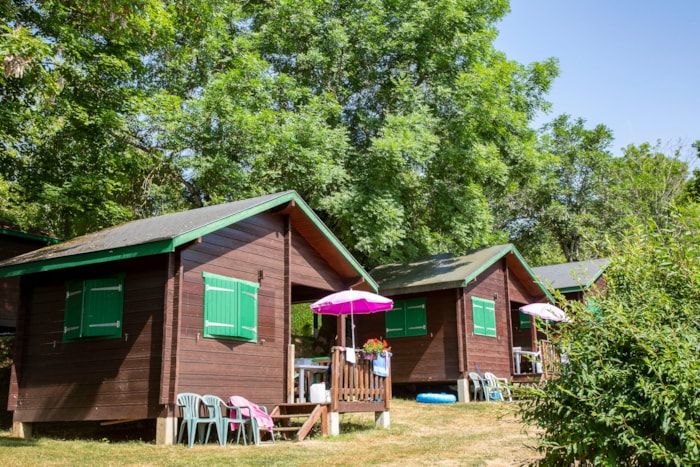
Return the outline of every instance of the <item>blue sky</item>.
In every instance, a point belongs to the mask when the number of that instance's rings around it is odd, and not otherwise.
[[[547,99],[553,104],[549,115],[539,117],[534,126],[551,121],[554,116],[564,113],[585,119],[587,129],[601,123],[612,129],[615,139],[612,152],[619,156],[621,148],[629,144],[654,143],[661,139],[662,147],[675,148],[681,143],[688,147],[700,137],[700,0],[511,0],[511,11],[497,26],[500,32],[495,46],[510,58],[524,64],[555,57],[559,59],[560,75],[555,81]]]

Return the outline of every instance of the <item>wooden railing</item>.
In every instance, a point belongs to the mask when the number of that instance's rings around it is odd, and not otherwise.
[[[547,379],[558,376],[560,373],[560,369],[561,361],[559,353],[556,347],[550,342],[546,340],[542,340],[540,343],[541,356],[542,360],[543,374],[544,378]]]
[[[332,347],[330,392],[331,396],[330,412],[381,412],[389,410],[391,395],[391,375],[390,362],[391,354],[387,352],[387,362],[388,376],[382,376],[375,374],[373,361],[364,359],[357,350],[354,363],[348,362],[345,355],[345,351],[353,351],[342,347]]]

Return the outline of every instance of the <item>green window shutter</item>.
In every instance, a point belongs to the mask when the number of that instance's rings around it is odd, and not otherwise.
[[[496,333],[495,306],[495,301],[487,300],[476,297],[472,297],[472,303],[474,334],[479,335],[495,337]]]
[[[405,304],[401,302],[395,302],[393,308],[385,313],[386,338],[404,337],[406,335],[405,322]]]
[[[484,314],[486,329],[486,336],[496,337],[496,324],[495,303],[494,301],[484,300]]]
[[[519,327],[522,329],[530,329],[531,327],[531,316],[521,311],[519,311]]]
[[[427,333],[426,299],[424,298],[419,299],[409,300],[405,302],[405,317],[406,329],[405,336],[420,336],[428,334]]]
[[[257,296],[259,284],[241,281],[239,283],[239,318],[238,337],[253,341],[257,341],[258,327],[257,329],[258,319],[258,298]]]
[[[121,337],[122,331],[123,298],[124,294],[123,276],[95,279],[85,281],[85,295],[83,315],[83,337]]]
[[[481,299],[472,296],[472,303],[473,325],[473,331],[475,335],[485,335],[486,333],[485,329],[486,329],[485,323],[484,310],[483,304]]]
[[[66,283],[66,296],[64,314],[64,320],[63,341],[65,342],[82,337],[81,331],[83,302],[84,294],[82,281],[73,281]]]
[[[238,321],[237,317],[238,299],[238,285],[236,281],[230,278],[205,272],[203,273],[204,279],[204,337],[234,337],[238,335]]]

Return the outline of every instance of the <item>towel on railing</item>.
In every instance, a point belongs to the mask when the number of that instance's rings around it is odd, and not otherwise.
[[[241,415],[248,418],[252,416],[257,422],[259,428],[265,428],[269,431],[274,427],[274,423],[270,415],[254,403],[240,396],[231,396],[229,400],[229,404],[239,407],[241,410]],[[238,424],[232,423],[233,426]],[[232,428],[237,428],[237,425]]]
[[[345,358],[346,362],[353,364],[357,363],[356,362],[355,348],[345,348]]]
[[[387,357],[386,353],[382,352],[383,353],[378,354],[377,358],[373,361],[373,373],[378,376],[384,377],[388,377],[389,373],[389,360]]]

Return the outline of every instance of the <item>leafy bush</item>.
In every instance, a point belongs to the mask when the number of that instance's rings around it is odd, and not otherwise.
[[[700,208],[692,206],[674,212],[673,227],[662,230],[652,224],[638,227],[611,255],[611,262],[606,272],[607,287],[596,297],[596,307],[587,308],[582,304],[568,304],[575,321],[562,326],[561,334],[551,339],[566,351],[569,363],[561,366],[561,375],[533,391],[533,397],[523,402],[525,420],[541,429],[539,449],[544,455],[539,465],[688,465],[700,463],[700,237]]]

